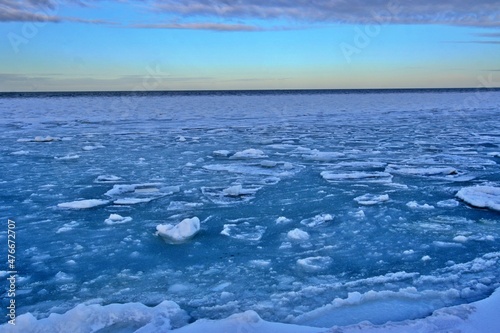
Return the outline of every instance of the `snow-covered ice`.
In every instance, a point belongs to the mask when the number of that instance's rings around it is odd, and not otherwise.
[[[488,208],[493,210],[500,211],[500,187],[486,186],[475,186],[463,188],[457,192],[456,196],[472,206],[480,208]]]
[[[161,237],[168,243],[173,244],[177,244],[184,243],[188,241],[196,235],[200,230],[200,221],[198,217],[184,219],[176,225],[164,224],[156,226],[157,235]]]
[[[87,199],[85,200],[80,200],[68,202],[60,203],[57,206],[61,208],[74,209],[87,209],[96,207],[106,205],[110,202],[109,200],[95,199]]]
[[[500,218],[498,214],[500,123],[498,119],[500,92],[491,89],[483,92],[463,91],[292,92],[148,93],[129,95],[122,93],[0,96],[1,200],[3,219],[16,220],[16,257],[19,268],[16,283],[16,326],[0,325],[0,332],[224,332],[430,332],[434,331],[493,332],[500,325],[495,312],[500,306]],[[481,102],[470,108],[463,102],[480,94]],[[7,304],[3,301],[0,313],[5,318]],[[0,239],[7,242],[7,232],[0,233]],[[9,274],[3,267],[0,276],[5,279]]]

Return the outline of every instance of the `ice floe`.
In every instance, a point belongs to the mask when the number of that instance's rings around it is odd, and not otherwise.
[[[395,174],[417,176],[424,176],[445,175],[457,175],[458,171],[452,167],[416,167],[400,166],[391,164],[386,167],[385,171],[389,173]]]
[[[344,153],[334,152],[322,152],[318,150],[315,149],[310,151],[306,154],[302,155],[303,158],[307,160],[317,161],[322,162],[328,162],[333,161],[345,156],[345,154]]]
[[[217,150],[212,152],[213,155],[219,157],[226,157],[230,155],[231,153],[230,151],[226,150]]]
[[[314,217],[302,220],[300,223],[309,227],[315,227],[324,224],[328,222],[333,221],[333,216],[330,214],[319,214],[315,216]]]
[[[111,202],[109,200],[95,199],[85,199],[87,200],[82,200],[69,202],[61,203],[57,205],[59,208],[76,209],[87,209],[96,207],[106,205]]]
[[[54,157],[54,159],[59,160],[65,161],[66,160],[75,160],[80,158],[80,156],[76,154],[67,154],[67,155],[59,157]]]
[[[113,183],[122,181],[122,178],[118,176],[112,175],[101,175],[97,177],[95,181],[97,183]]]
[[[310,235],[306,232],[297,228],[288,232],[287,235],[288,239],[295,241],[299,241],[308,240],[310,237]]]
[[[412,209],[428,210],[432,209],[436,208],[435,207],[426,203],[422,204],[417,203],[419,202],[413,201],[411,201],[407,203],[406,206]]]
[[[359,204],[362,205],[373,205],[388,201],[389,200],[389,196],[388,194],[378,195],[368,194],[364,194],[366,195],[359,196],[353,199]]]
[[[233,223],[224,224],[223,229],[220,234],[236,239],[240,240],[255,241],[259,241],[264,234],[267,228],[264,226],[254,224],[246,220],[236,220],[234,221],[228,221]]]
[[[471,187],[467,187],[463,188],[457,192],[456,196],[472,206],[480,208],[488,208],[496,211],[500,211],[500,187],[486,186],[475,186]]]
[[[312,257],[309,257],[297,260],[297,265],[302,269],[308,272],[314,272],[326,269],[331,264],[332,260],[330,257],[320,256],[316,256]]]
[[[241,185],[236,185],[225,188],[223,187],[201,187],[202,192],[208,199],[217,204],[230,204],[237,203],[243,201],[247,201],[253,199],[256,193],[262,188],[261,186],[251,185],[245,186],[245,188]]]
[[[196,235],[200,230],[200,221],[198,217],[191,218],[187,218],[175,225],[168,224],[160,225],[156,227],[157,232],[156,234],[164,239],[166,243],[175,244],[179,244],[184,243],[188,241]]]
[[[324,179],[331,182],[348,181],[373,182],[379,182],[383,183],[387,182],[391,182],[393,177],[390,173],[384,172],[368,172],[356,171],[345,173],[341,173],[329,171],[324,171],[320,173]]]
[[[121,224],[126,223],[132,221],[132,218],[130,217],[124,217],[118,214],[110,214],[110,216],[106,219],[104,221],[105,224],[110,225]]]
[[[283,216],[281,216],[277,218],[275,222],[277,223],[275,224],[285,224],[291,222],[292,222],[292,220]]]
[[[237,152],[228,158],[233,159],[254,159],[265,158],[269,156],[265,155],[263,151],[258,149],[257,149],[252,148]]]

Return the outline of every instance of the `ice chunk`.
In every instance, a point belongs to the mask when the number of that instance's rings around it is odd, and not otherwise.
[[[309,227],[315,227],[319,225],[323,224],[330,221],[333,221],[333,216],[330,214],[320,214],[318,215],[317,215],[312,218],[302,220],[300,223]]]
[[[425,255],[420,259],[423,261],[427,261],[431,260],[431,257],[427,255]]]
[[[139,198],[130,197],[128,198],[121,198],[114,201],[113,202],[114,204],[119,205],[132,205],[142,203],[146,203],[151,201],[155,199],[157,199],[157,197]]]
[[[57,206],[61,208],[76,209],[87,209],[104,205],[106,205],[110,202],[109,200],[91,199],[86,199],[88,200],[83,200],[68,202],[58,204]]]
[[[488,208],[496,211],[500,211],[500,187],[484,186],[475,186],[473,187],[468,187],[460,189],[456,195],[456,196],[472,206],[480,208]]]
[[[222,157],[226,157],[230,155],[230,151],[226,150],[216,150],[215,152],[214,150],[212,154],[215,156]]]
[[[132,221],[132,218],[130,217],[122,217],[121,215],[117,214],[110,214],[110,216],[106,219],[105,219],[104,223],[108,225],[120,224],[125,223]]]
[[[46,137],[41,136],[37,136],[32,140],[30,141],[35,142],[47,142],[60,141],[60,138],[58,137],[44,136]]]
[[[459,235],[455,237],[454,236],[453,241],[458,242],[459,242],[463,243],[467,241],[468,239],[467,237],[462,235]]]
[[[306,271],[311,272],[319,271],[325,269],[329,266],[331,262],[331,258],[329,257],[320,256],[316,256],[297,260],[297,265],[301,268]]]
[[[295,241],[299,241],[308,240],[310,237],[310,235],[306,232],[297,228],[288,232],[287,235],[288,238]]]
[[[389,196],[386,194],[380,195],[367,194],[354,198],[354,200],[359,203],[357,204],[364,205],[373,205],[384,202],[389,200]]]
[[[393,165],[388,165],[385,171],[391,173],[405,175],[423,176],[444,175],[457,175],[458,171],[452,167],[404,167]]]
[[[199,232],[200,228],[200,221],[198,217],[194,217],[192,218],[187,218],[183,220],[175,226],[169,224],[163,225],[159,225],[156,227],[157,235],[162,237],[167,243],[174,244],[178,244],[186,242],[195,236]]]
[[[315,149],[304,155],[303,156],[306,160],[310,160],[324,162],[328,162],[333,160],[337,160],[338,158],[346,156],[344,155],[346,154],[335,152],[322,152],[318,150]]]
[[[355,171],[347,173],[340,173],[328,171],[324,171],[320,174],[325,180],[330,181],[344,181],[348,180],[352,181],[375,182],[392,182],[392,174],[385,172],[359,172]]]
[[[486,155],[490,156],[495,157],[500,157],[500,152],[491,152]]]
[[[275,224],[285,224],[291,222],[292,220],[287,218],[283,216],[281,216],[277,218],[275,222],[277,223]]]
[[[97,177],[95,181],[97,183],[111,183],[118,182],[122,180],[122,178],[114,175],[101,175]]]
[[[225,196],[236,197],[244,196],[249,195],[253,195],[257,192],[258,188],[256,190],[255,188],[251,189],[249,188],[245,189],[240,185],[235,185],[230,187],[223,190],[222,192]]]
[[[260,164],[262,167],[271,168],[275,167],[278,163],[278,162],[266,160],[263,161],[262,160]]]
[[[105,148],[105,146],[98,144],[96,145],[87,145],[83,147],[82,146],[82,150],[87,151],[91,151],[93,150]]]
[[[76,154],[67,154],[67,155],[60,157],[54,157],[54,159],[59,160],[75,160],[80,158],[80,156]]]
[[[437,206],[443,208],[453,208],[458,206],[459,204],[459,202],[457,200],[453,199],[447,199],[449,200],[445,200],[437,202]]]
[[[79,223],[75,221],[71,221],[73,222],[66,223],[60,228],[56,231],[56,233],[60,233],[70,231],[74,229],[75,227],[79,226]]]
[[[266,227],[258,225],[253,225],[247,221],[241,223],[234,223],[224,224],[223,229],[220,234],[236,239],[240,240],[255,241],[259,241],[262,237],[266,230]]]
[[[9,154],[12,155],[28,155],[30,152],[26,150],[22,150],[18,151],[15,151]]]
[[[411,201],[407,203],[406,206],[413,209],[420,209],[425,210],[434,209],[435,207],[431,205],[424,203],[426,204],[419,204],[415,201]]]
[[[229,158],[232,159],[250,159],[261,158],[265,158],[268,156],[264,154],[264,152],[258,149],[257,149],[252,148],[237,152]]]

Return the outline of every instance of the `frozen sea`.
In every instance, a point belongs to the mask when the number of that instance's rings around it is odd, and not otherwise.
[[[379,91],[296,91],[0,94],[0,217],[4,227],[0,229],[3,287],[0,332],[256,332],[436,332],[440,331],[495,332],[500,296],[500,254],[500,90],[383,90]],[[16,326],[8,324],[7,218],[16,222]]]

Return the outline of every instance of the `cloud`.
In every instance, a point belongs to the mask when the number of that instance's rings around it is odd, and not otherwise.
[[[236,1],[220,0],[153,0],[151,9],[159,13],[174,14],[184,18],[193,16],[240,19],[287,19],[314,22],[351,23],[375,23],[379,22],[399,24],[444,24],[466,26],[500,27],[500,12],[497,0],[446,0],[438,2],[434,0],[409,1],[377,0],[335,0],[331,1],[309,0],[297,0],[293,1],[279,0],[240,0]]]
[[[130,0],[109,0],[120,6],[124,6],[140,15],[144,15],[145,9],[157,15],[159,21],[144,23],[139,22],[130,27],[169,29],[202,29],[216,31],[257,31],[270,29],[246,23],[245,20],[259,20],[263,21],[284,20],[292,26],[310,24],[368,24],[375,23],[398,24],[434,24],[477,27],[500,28],[500,8],[497,0],[422,0],[418,1],[404,0],[293,0]],[[27,21],[42,21],[55,22],[66,21],[101,24],[110,23],[105,21],[63,17],[56,15],[60,6],[73,5],[90,8],[98,11],[100,6],[105,6],[105,0],[0,0],[0,22]]]
[[[51,22],[56,23],[64,21],[93,24],[116,24],[116,23],[103,20],[91,20],[74,17],[64,17],[58,15],[60,5],[64,3],[71,3],[83,6],[89,6],[84,2],[77,0],[64,1],[62,0],[27,0],[23,1],[17,0],[0,0],[0,22]]]
[[[239,24],[210,23],[167,23],[163,24],[161,23],[159,24],[138,24],[130,26],[136,28],[159,29],[176,29],[199,30],[224,31],[258,31],[263,30],[263,28],[251,25]]]

